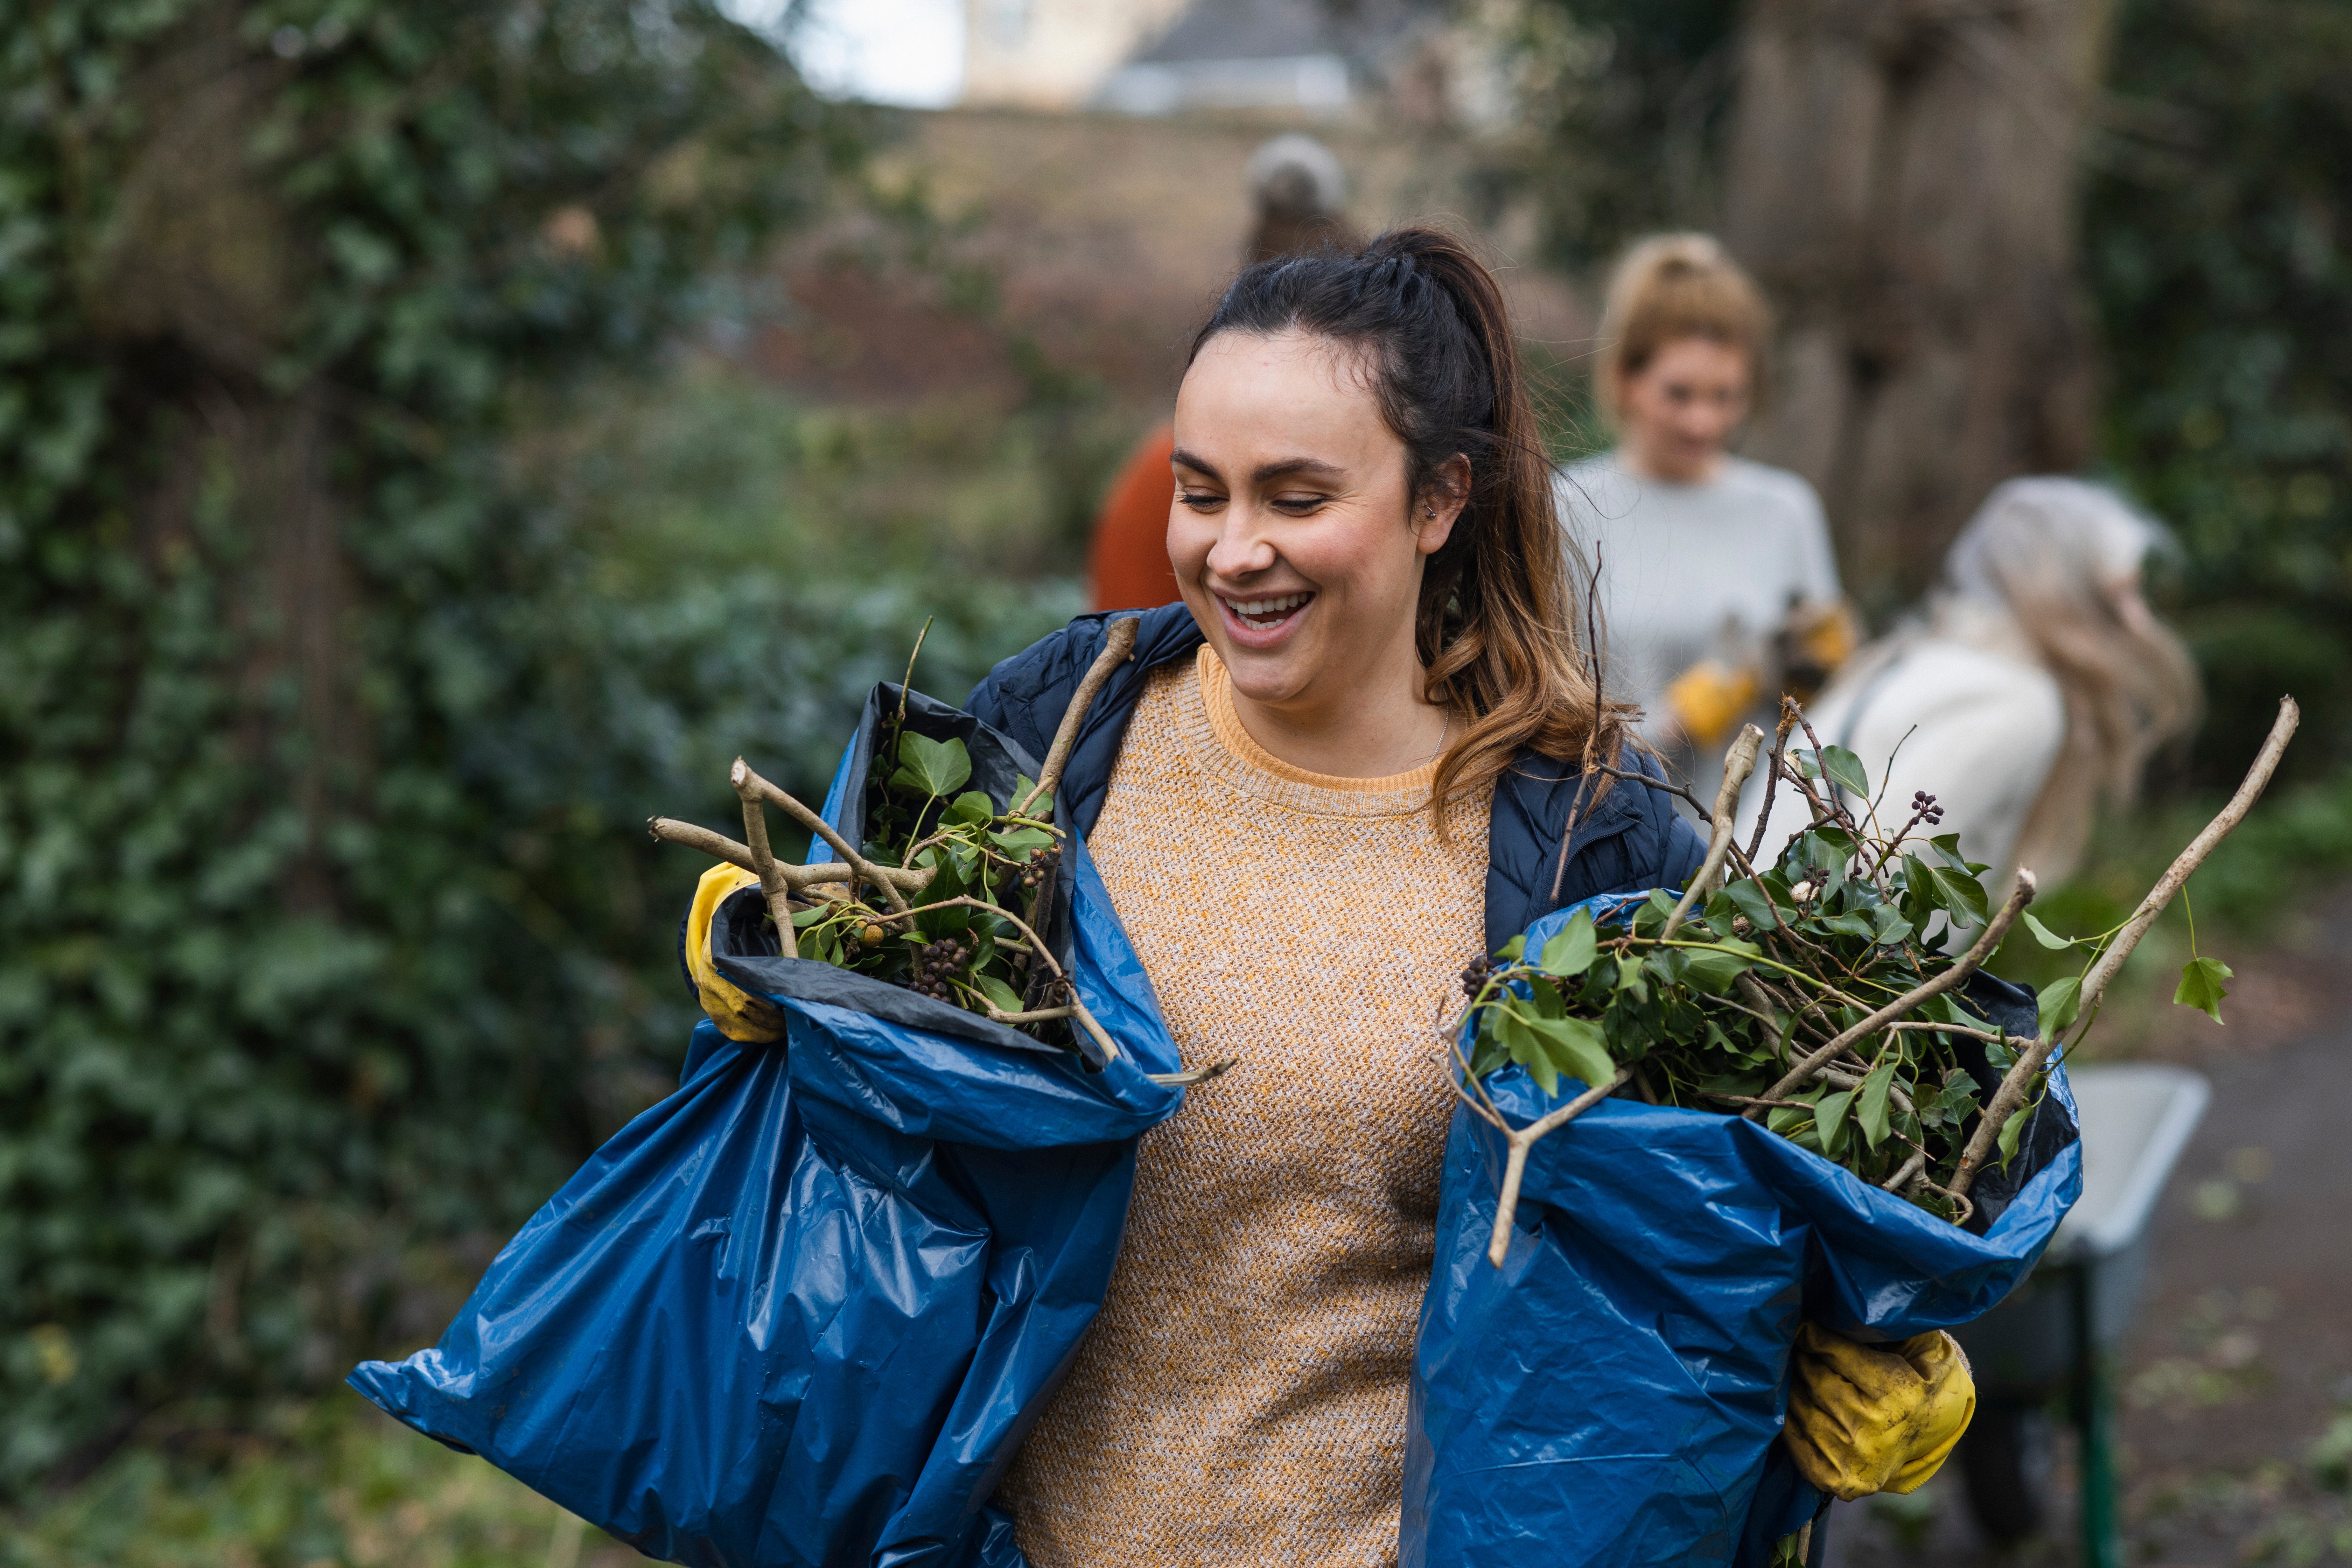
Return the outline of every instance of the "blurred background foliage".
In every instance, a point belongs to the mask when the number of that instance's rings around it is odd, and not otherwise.
[[[2209,689],[2210,710],[2197,746],[2199,782],[2219,783],[2256,749],[2279,692],[2291,689],[2305,705],[2306,724],[2287,761],[2288,776],[2306,778],[2352,761],[2352,216],[2343,174],[2352,154],[2352,82],[2341,67],[2352,41],[2352,9],[2292,0],[2128,0],[2122,9],[2111,86],[2114,107],[2084,208],[2088,278],[2103,322],[2107,367],[2105,451],[2126,484],[2177,531],[2183,548],[2176,592]]]
[[[742,745],[795,785],[821,774],[870,681],[898,671],[924,616],[937,613],[923,677],[946,694],[1073,609],[1071,589],[993,574],[979,537],[1055,459],[1067,390],[1045,386],[992,447],[826,414],[705,367],[701,352],[763,309],[755,268],[781,239],[844,204],[895,210],[861,181],[887,122],[809,92],[772,46],[692,1],[53,0],[0,28],[0,1489],[78,1472],[149,1411],[194,1388],[234,1397],[331,1385],[358,1349],[427,1339],[495,1246],[597,1141],[667,1087],[688,1007],[664,939],[690,872],[659,863],[640,826],[650,809],[727,818],[724,763]],[[919,528],[952,487],[971,538],[934,551]]]

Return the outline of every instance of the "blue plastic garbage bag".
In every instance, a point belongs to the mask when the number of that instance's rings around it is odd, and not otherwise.
[[[718,967],[785,1013],[787,1043],[742,1046],[705,1023],[696,1029],[679,1089],[610,1141],[505,1247],[437,1345],[397,1363],[368,1363],[349,1379],[361,1394],[423,1433],[478,1455],[646,1554],[688,1564],[1016,1568],[1009,1521],[984,1504],[1097,1310],[1114,1263],[1131,1189],[1136,1137],[1176,1110],[1181,1093],[1146,1076],[1177,1070],[1177,1052],[1097,874],[1072,835],[1049,939],[1121,1055],[1089,1061],[907,990],[758,947],[757,897],[713,924]],[[914,696],[908,728],[967,742],[976,787],[1003,801],[1035,761],[968,715]],[[846,839],[860,842],[877,730],[899,691],[885,685],[874,694],[824,811]]]
[[[1490,1125],[1457,1107],[1444,1159],[1436,1260],[1421,1321],[1411,1387],[1402,1568],[1761,1564],[1773,1542],[1812,1517],[1822,1502],[1779,1445],[1793,1336],[1804,1319],[1864,1341],[1890,1340],[1966,1322],[1995,1305],[2030,1269],[2081,1189],[2080,1142],[2063,1068],[2053,1065],[2049,1092],[2006,1173],[1988,1172],[1973,1193],[1979,1213],[1965,1228],[1934,1217],[1742,1118],[1609,1100],[1532,1147],[1504,1267],[1487,1261],[1506,1147]],[[1549,1098],[1516,1066],[1486,1079],[1486,1091],[1516,1125],[1530,1121],[1584,1089],[1568,1079]],[[2015,1032],[2032,1032],[2032,994],[1979,976],[1966,994],[1971,1005]],[[1527,940],[1536,950],[1575,912],[1565,909],[1537,921]],[[1639,900],[1593,900],[1599,921]]]

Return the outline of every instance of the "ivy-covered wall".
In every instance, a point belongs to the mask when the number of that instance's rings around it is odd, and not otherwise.
[[[806,783],[867,681],[902,663],[923,594],[824,578],[809,563],[639,531],[530,481],[512,437],[583,388],[653,377],[712,310],[738,310],[745,269],[858,172],[873,124],[806,91],[772,48],[695,0],[47,0],[0,14],[0,1491],[70,1464],[165,1398],[331,1383],[356,1348],[413,1348],[438,1329],[417,1282],[462,1290],[471,1245],[499,1239],[674,1068],[686,1008],[663,949],[692,868],[657,860],[639,825],[654,810],[723,817],[725,749],[748,745],[777,776]],[[1065,605],[967,588],[924,656],[945,690]]]

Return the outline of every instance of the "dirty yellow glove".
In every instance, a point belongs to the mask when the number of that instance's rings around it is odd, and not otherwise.
[[[718,973],[710,956],[710,930],[719,905],[741,888],[759,885],[755,874],[725,863],[713,866],[700,877],[687,921],[687,963],[704,1011],[728,1038],[745,1044],[778,1040],[785,1033],[782,1017],[772,1005],[740,990]]]
[[[1755,702],[1759,684],[1754,670],[1734,668],[1710,658],[1693,665],[1668,685],[1664,697],[1684,736],[1701,749],[1712,747]]]
[[[1966,1357],[1950,1335],[1936,1331],[1885,1346],[1863,1345],[1808,1323],[1801,1326],[1795,1348],[1794,1380],[1783,1436],[1801,1472],[1811,1485],[1846,1501],[1881,1491],[1910,1493],[1936,1474],[1969,1425],[1977,1400]]]

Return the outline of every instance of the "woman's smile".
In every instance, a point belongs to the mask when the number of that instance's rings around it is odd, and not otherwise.
[[[1275,595],[1260,591],[1249,596],[1212,589],[1212,595],[1220,605],[1228,632],[1242,645],[1261,649],[1273,647],[1286,638],[1296,627],[1317,595],[1311,589]]]

